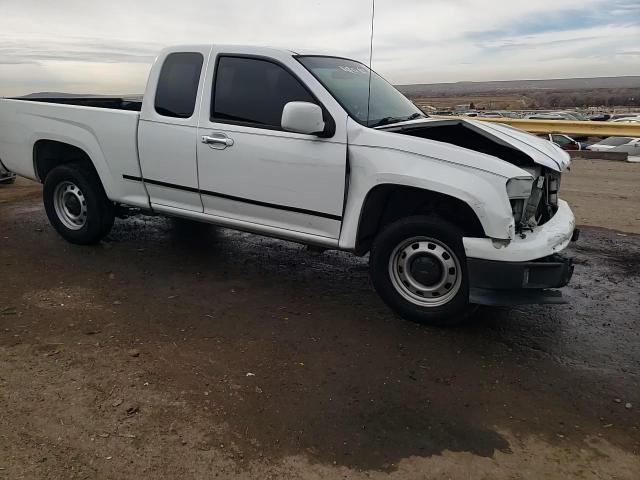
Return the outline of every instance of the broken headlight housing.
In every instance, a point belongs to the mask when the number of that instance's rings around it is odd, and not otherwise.
[[[511,179],[507,182],[507,189],[516,226],[516,232],[520,233],[524,230],[529,230],[550,220],[555,214],[558,208],[558,193],[560,186],[561,173],[546,169],[537,169],[531,171],[534,178],[529,178],[529,194],[525,196],[526,191],[523,179],[519,177]]]
[[[507,194],[509,198],[513,215],[516,222],[516,225],[520,223],[527,199],[531,196],[533,182],[535,181],[530,177],[516,177],[508,180],[506,186]]]

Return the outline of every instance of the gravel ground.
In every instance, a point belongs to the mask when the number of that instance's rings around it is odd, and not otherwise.
[[[399,319],[382,304],[368,283],[366,260],[333,251],[314,257],[298,245],[227,230],[144,215],[118,221],[108,240],[93,248],[67,245],[48,226],[36,188],[22,181],[0,191],[0,478],[292,478],[416,478],[614,478],[637,479],[640,468],[640,236],[590,227],[570,250],[577,263],[574,279],[565,291],[568,305],[481,310],[469,325],[454,329],[424,328]],[[582,199],[579,184],[592,182],[591,173],[575,164],[567,184],[574,198]],[[615,223],[617,210],[603,193],[593,224],[603,227],[603,209]],[[581,223],[589,223],[587,208],[579,212]]]
[[[573,161],[570,172],[563,175],[561,191],[562,195],[570,204],[576,216],[578,223],[586,225],[603,227],[620,231],[640,234],[640,165],[636,163],[629,163],[612,161],[579,159]]]

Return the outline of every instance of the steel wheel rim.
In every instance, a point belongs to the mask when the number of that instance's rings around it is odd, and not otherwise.
[[[398,293],[411,303],[424,307],[436,307],[444,305],[453,299],[460,290],[462,282],[462,273],[459,259],[449,246],[438,240],[427,237],[413,237],[402,242],[395,247],[389,259],[389,274],[392,284]],[[420,282],[414,265],[417,258],[428,258],[427,264],[440,269],[440,274],[436,275],[430,272],[435,281],[424,284]]]
[[[54,191],[53,200],[56,215],[66,228],[73,230],[79,230],[83,228],[87,221],[87,209],[86,200],[83,193],[78,186],[71,182],[65,181],[57,185]]]

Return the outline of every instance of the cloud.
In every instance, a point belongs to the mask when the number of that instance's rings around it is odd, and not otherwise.
[[[619,42],[623,44],[629,39],[636,39],[640,38],[640,25],[626,24],[628,25],[609,25],[580,29],[538,33],[515,36],[506,36],[492,41],[480,42],[484,48],[529,48],[550,47],[556,45],[565,45],[595,40],[612,42],[611,41]]]
[[[19,0],[0,0],[0,96],[27,93],[37,88],[103,93],[141,92],[144,88],[145,76],[157,52],[166,45],[188,43],[226,43],[268,45],[300,51],[342,55],[368,62],[371,6],[371,0],[193,0],[188,2],[112,0],[108,2]],[[484,0],[376,0],[374,68],[395,83],[410,83],[446,81],[640,74],[636,55],[640,24],[638,0]]]
[[[160,46],[159,44],[130,44],[117,39],[107,41],[97,38],[65,37],[58,39],[32,37],[18,38],[0,34],[0,64],[41,63],[59,61],[84,62],[123,63],[152,63]]]

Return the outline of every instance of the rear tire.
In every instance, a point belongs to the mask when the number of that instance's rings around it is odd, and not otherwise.
[[[427,216],[415,216],[399,220],[387,226],[376,238],[370,253],[370,276],[375,289],[388,306],[404,318],[423,324],[442,326],[452,326],[463,322],[475,311],[475,307],[469,304],[469,289],[467,265],[462,241],[463,233],[458,227],[439,217]]]
[[[108,199],[98,176],[94,169],[83,162],[72,162],[54,168],[47,176],[44,183],[43,198],[45,209],[50,222],[59,234],[72,244],[87,245],[97,243],[111,231],[115,217],[115,208],[113,203]]]

